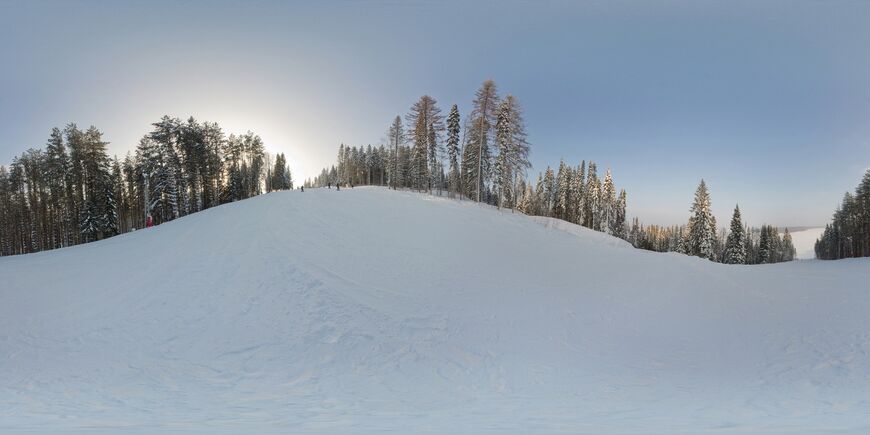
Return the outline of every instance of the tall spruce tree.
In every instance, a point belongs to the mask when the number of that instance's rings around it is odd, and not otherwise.
[[[574,199],[573,216],[572,222],[582,225],[585,225],[585,216],[587,198],[586,185],[586,164],[584,160],[574,172],[575,176],[572,184],[574,191],[573,195]]]
[[[723,262],[729,264],[747,264],[746,237],[739,208],[739,206],[735,206],[725,247]]]
[[[449,162],[448,189],[450,193],[454,193],[458,192],[460,184],[460,165],[459,161],[460,145],[460,116],[457,105],[453,104],[447,118],[447,137],[446,141],[447,153]]]
[[[710,207],[710,199],[706,184],[702,179],[696,191],[688,227],[688,254],[715,261],[714,248],[716,236],[716,225],[715,218],[712,214]]]
[[[781,261],[794,261],[796,254],[796,250],[793,244],[792,238],[788,228],[785,228],[782,238],[781,249]]]
[[[542,203],[543,209],[542,213],[546,216],[553,216],[553,212],[557,187],[556,186],[554,173],[552,169],[548,166],[545,171],[543,181],[544,197]]]
[[[601,209],[600,205],[601,193],[601,189],[600,182],[597,176],[597,167],[595,163],[590,161],[588,167],[586,191],[586,211],[587,221],[584,226],[596,230],[601,230]]]
[[[615,205],[614,218],[611,234],[617,237],[625,239],[628,235],[627,230],[626,214],[627,202],[627,197],[625,189],[621,189]]]
[[[401,118],[400,116],[396,116],[389,128],[388,133],[389,145],[393,152],[391,170],[389,173],[391,186],[394,190],[401,187],[402,180],[401,182],[400,157],[399,152],[405,141],[405,136]]]
[[[564,160],[561,160],[556,174],[555,188],[556,186],[554,210],[553,216],[560,219],[567,219],[567,213],[570,207],[570,181],[572,176],[570,167],[565,164]]]
[[[616,195],[615,188],[613,183],[611,170],[608,167],[602,187],[602,192],[600,201],[601,215],[601,230],[609,234],[613,235],[615,230],[614,226],[616,202]]]

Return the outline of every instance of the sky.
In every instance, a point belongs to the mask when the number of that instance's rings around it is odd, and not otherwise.
[[[617,188],[627,189],[629,214],[651,224],[684,224],[699,179],[706,179],[719,225],[727,225],[734,205],[739,203],[744,217],[752,225],[809,226],[826,224],[845,191],[855,189],[870,160],[870,1],[544,1],[540,2],[328,1],[307,2],[147,1],[0,1],[0,165],[31,147],[43,148],[51,129],[71,122],[103,130],[111,153],[123,157],[163,114],[220,123],[226,133],[256,132],[271,152],[285,152],[296,181],[313,176],[335,160],[338,144],[362,145],[383,143],[390,120],[405,113],[422,94],[434,96],[445,114],[455,102],[464,117],[482,80],[494,79],[502,95],[513,94],[523,106],[531,147],[532,179],[548,165],[594,160],[602,171],[611,167]]]

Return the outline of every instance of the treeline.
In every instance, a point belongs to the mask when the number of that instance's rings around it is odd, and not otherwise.
[[[339,145],[336,165],[323,169],[318,176],[305,182],[307,187],[323,187],[337,185],[378,185],[432,192],[445,190],[448,195],[513,209],[527,214],[553,217],[625,239],[638,248],[662,252],[678,252],[730,264],[771,263],[794,260],[795,252],[788,229],[781,236],[777,228],[765,225],[760,229],[749,228],[742,221],[737,207],[730,231],[718,230],[715,218],[710,210],[710,197],[703,179],[698,187],[688,224],[673,227],[643,226],[636,218],[630,228],[626,221],[627,196],[625,190],[616,190],[609,168],[601,180],[596,163],[583,161],[575,167],[562,161],[555,170],[548,166],[533,183],[526,178],[530,148],[518,99],[510,95],[500,99],[494,82],[487,80],[476,93],[469,114],[462,123],[457,105],[453,104],[446,120],[442,117],[435,98],[425,95],[415,102],[405,117],[396,116],[387,130],[385,144],[362,147]]]
[[[777,227],[764,225],[760,228],[744,226],[742,232],[728,231],[720,228],[713,245],[714,261],[732,264],[757,264],[774,263],[794,260],[796,253],[787,227],[781,235]],[[688,254],[685,241],[686,225],[664,226],[651,225],[643,226],[636,217],[632,222],[629,234],[628,241],[638,248],[658,252],[676,252]],[[728,236],[732,234],[737,234],[744,243],[742,250],[739,246],[726,251],[728,244]],[[727,254],[733,255],[728,258]]]
[[[218,124],[163,116],[140,141],[134,154],[128,153],[123,160],[109,157],[102,134],[95,126],[83,131],[74,124],[52,130],[44,150],[31,149],[14,159],[9,168],[0,166],[0,255],[22,254],[98,240],[145,226],[147,217],[151,216],[155,225],[220,204],[250,197],[266,191],[292,188],[292,178],[283,155],[279,153],[273,164],[259,137],[252,133],[226,136]]]
[[[815,244],[815,254],[818,259],[837,259],[870,256],[870,170],[868,170],[854,193],[847,192],[838,208],[834,214],[832,222],[827,225],[821,237]]]
[[[494,81],[486,80],[476,93],[468,115],[462,123],[457,104],[453,104],[445,120],[435,99],[426,94],[413,104],[405,117],[395,116],[387,131],[384,145],[361,147],[340,145],[336,165],[323,169],[319,175],[305,183],[308,187],[324,187],[337,184],[364,185],[378,185],[432,192],[446,192],[450,197],[468,198],[500,207],[515,209],[527,214],[555,217],[622,237],[626,236],[626,193],[615,189],[609,169],[602,181],[598,176],[596,163],[581,163],[575,168],[561,161],[557,173],[549,167],[539,175],[534,185],[526,179],[526,172],[531,166],[528,159],[530,149],[521,107],[517,99],[509,94],[500,98]]]
[[[760,228],[751,228],[742,221],[739,206],[735,207],[729,230],[723,228],[717,231],[716,221],[710,209],[711,203],[706,183],[702,180],[696,191],[688,224],[667,227],[654,225],[644,226],[635,218],[628,233],[627,240],[637,248],[659,252],[676,252],[701,257],[713,261],[730,264],[759,264],[774,263],[794,260],[796,253],[791,236],[787,227],[781,236],[777,227],[764,225]]]
[[[530,166],[528,159],[529,150],[522,110],[518,100],[513,95],[499,96],[496,85],[492,80],[486,80],[476,94],[470,112],[462,124],[457,104],[453,104],[445,119],[434,97],[425,95],[413,104],[405,117],[397,116],[391,121],[386,133],[385,143],[377,147],[340,147],[336,166],[324,168],[320,175],[305,182],[312,187],[340,184],[375,184],[433,192],[437,190],[446,191],[451,196],[460,196],[500,206],[515,207],[518,194],[524,185],[525,172]]]
[[[526,214],[553,217],[625,239],[627,235],[626,214],[627,199],[625,190],[621,190],[617,193],[612,177],[611,170],[607,170],[603,180],[598,177],[596,164],[590,161],[588,165],[583,160],[575,169],[561,161],[556,173],[549,166],[538,175],[536,184],[527,183],[518,198],[518,210]]]

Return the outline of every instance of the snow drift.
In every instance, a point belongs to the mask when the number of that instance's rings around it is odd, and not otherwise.
[[[385,430],[477,433],[490,430],[518,432],[803,432],[870,431],[870,261],[808,261],[762,266],[729,266],[674,254],[645,253],[605,235],[568,224],[436,197],[372,188],[274,193],[204,211],[157,227],[82,246],[0,260],[0,429],[125,431],[183,429],[191,430],[360,432]]]

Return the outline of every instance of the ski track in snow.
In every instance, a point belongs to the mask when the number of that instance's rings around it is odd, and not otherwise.
[[[685,256],[637,251],[623,241],[554,219],[532,217],[462,201],[376,188],[280,192],[214,208],[150,229],[66,249],[0,259],[0,432],[147,433],[176,430],[195,433],[372,432],[502,433],[869,433],[870,424],[870,263],[865,259],[731,267]]]

